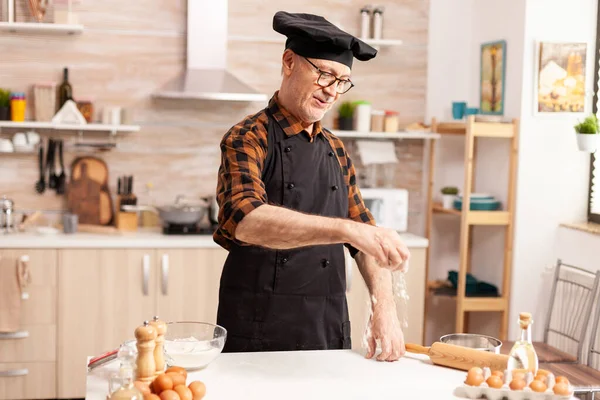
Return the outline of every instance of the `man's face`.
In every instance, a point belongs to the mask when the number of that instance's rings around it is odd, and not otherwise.
[[[340,93],[337,92],[336,87],[341,84],[337,81],[327,87],[320,86],[330,82],[335,77],[345,80],[349,80],[351,71],[349,67],[345,65],[334,61],[319,59],[308,59],[298,55],[294,54],[294,60],[293,67],[289,74],[289,88],[295,100],[295,108],[294,113],[303,123],[313,123],[322,119],[325,114],[334,104],[340,98]]]

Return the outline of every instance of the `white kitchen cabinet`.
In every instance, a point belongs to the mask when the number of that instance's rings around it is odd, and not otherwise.
[[[216,314],[218,303],[218,296],[219,284],[222,268],[228,253],[223,249],[160,249],[155,252],[158,265],[157,296],[158,301],[157,312],[161,319],[167,321],[198,321],[216,323]]]
[[[125,340],[134,339],[134,330],[146,320],[150,320],[156,315],[164,321],[194,321],[215,322],[220,274],[227,252],[216,248],[192,248],[188,249],[68,249],[59,251],[59,301],[58,398],[80,398],[85,396],[85,364],[88,356],[97,355],[116,348]]]
[[[59,251],[58,342],[58,398],[82,398],[85,394],[86,361],[88,356],[100,354],[118,347],[124,340],[132,338],[136,327],[154,315],[156,303],[156,268],[152,268],[154,249],[68,249]]]
[[[14,266],[15,270],[18,263],[26,264],[30,274],[30,282],[26,289],[29,298],[22,300],[20,328],[17,332],[0,333],[0,400],[9,399],[14,400],[52,398],[56,397],[56,323],[57,251],[52,249],[24,249],[0,249],[0,261],[5,266]]]

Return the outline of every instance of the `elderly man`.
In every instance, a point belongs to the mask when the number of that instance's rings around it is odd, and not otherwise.
[[[345,292],[346,286],[344,244],[355,259],[373,300],[373,312],[369,324],[371,333],[366,356],[371,359],[375,354],[377,338],[381,343],[381,352],[376,359],[390,361],[398,360],[405,352],[403,335],[397,316],[392,292],[391,271],[403,268],[410,254],[396,232],[376,226],[371,214],[364,204],[356,180],[353,164],[341,141],[321,125],[321,119],[342,95],[353,87],[350,77],[353,58],[364,61],[374,58],[377,51],[319,16],[277,12],[273,21],[274,30],[288,37],[282,57],[282,82],[266,108],[236,124],[224,136],[221,143],[222,157],[218,180],[219,226],[214,235],[215,242],[230,251],[221,276],[217,322],[229,331],[224,352],[351,349],[349,316]]]

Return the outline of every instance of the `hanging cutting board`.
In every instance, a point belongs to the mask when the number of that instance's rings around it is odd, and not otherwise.
[[[71,212],[78,215],[80,224],[101,225],[110,225],[113,221],[113,207],[108,185],[109,176],[107,164],[102,160],[95,157],[86,156],[75,159],[71,166],[71,180],[68,187],[67,198],[68,207]]]

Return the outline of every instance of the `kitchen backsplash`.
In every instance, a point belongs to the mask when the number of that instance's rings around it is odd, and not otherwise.
[[[149,201],[145,186],[148,181],[153,183],[153,200],[158,204],[172,203],[177,195],[202,196],[214,193],[220,156],[218,144],[227,129],[246,115],[256,113],[264,104],[152,99],[151,94],[185,68],[186,1],[148,0],[137,2],[79,0],[73,7],[85,29],[81,35],[39,35],[34,33],[4,34],[0,36],[0,87],[29,93],[34,83],[61,81],[63,67],[68,67],[74,98],[87,98],[93,101],[97,121],[104,106],[122,106],[132,111],[133,123],[142,126],[139,132],[118,134],[116,150],[94,154],[105,160],[109,168],[111,193],[115,195],[117,176],[134,175],[134,191],[141,204]],[[385,7],[383,37],[403,40],[403,46],[381,48],[377,57],[368,63],[355,62],[353,70],[354,89],[339,100],[370,100],[374,108],[399,110],[401,127],[424,119],[427,70],[428,1],[410,0],[401,2],[390,1],[377,3]],[[276,36],[272,29],[272,15],[279,10],[310,12],[324,15],[350,32],[359,33],[361,1],[304,1],[301,11],[293,0],[268,4],[254,0],[229,0],[229,35]],[[230,41],[228,45],[228,65],[231,72],[258,90],[271,95],[278,87],[281,77],[281,44]],[[0,195],[5,194],[14,200],[16,208],[64,209],[64,199],[52,192],[37,195],[34,186],[39,177],[37,157],[33,155],[0,155]],[[421,230],[423,219],[423,171],[424,143],[420,139],[396,142],[396,152],[400,162],[397,166],[397,186],[410,189],[409,230]],[[60,133],[53,136],[65,138],[65,160],[67,167],[74,158],[85,153],[73,147],[77,135]],[[345,140],[358,170],[361,164],[353,142]],[[326,125],[331,127],[335,109],[326,116]],[[9,137],[17,131],[3,129],[0,136]],[[93,134],[93,139],[106,140],[107,134]]]

